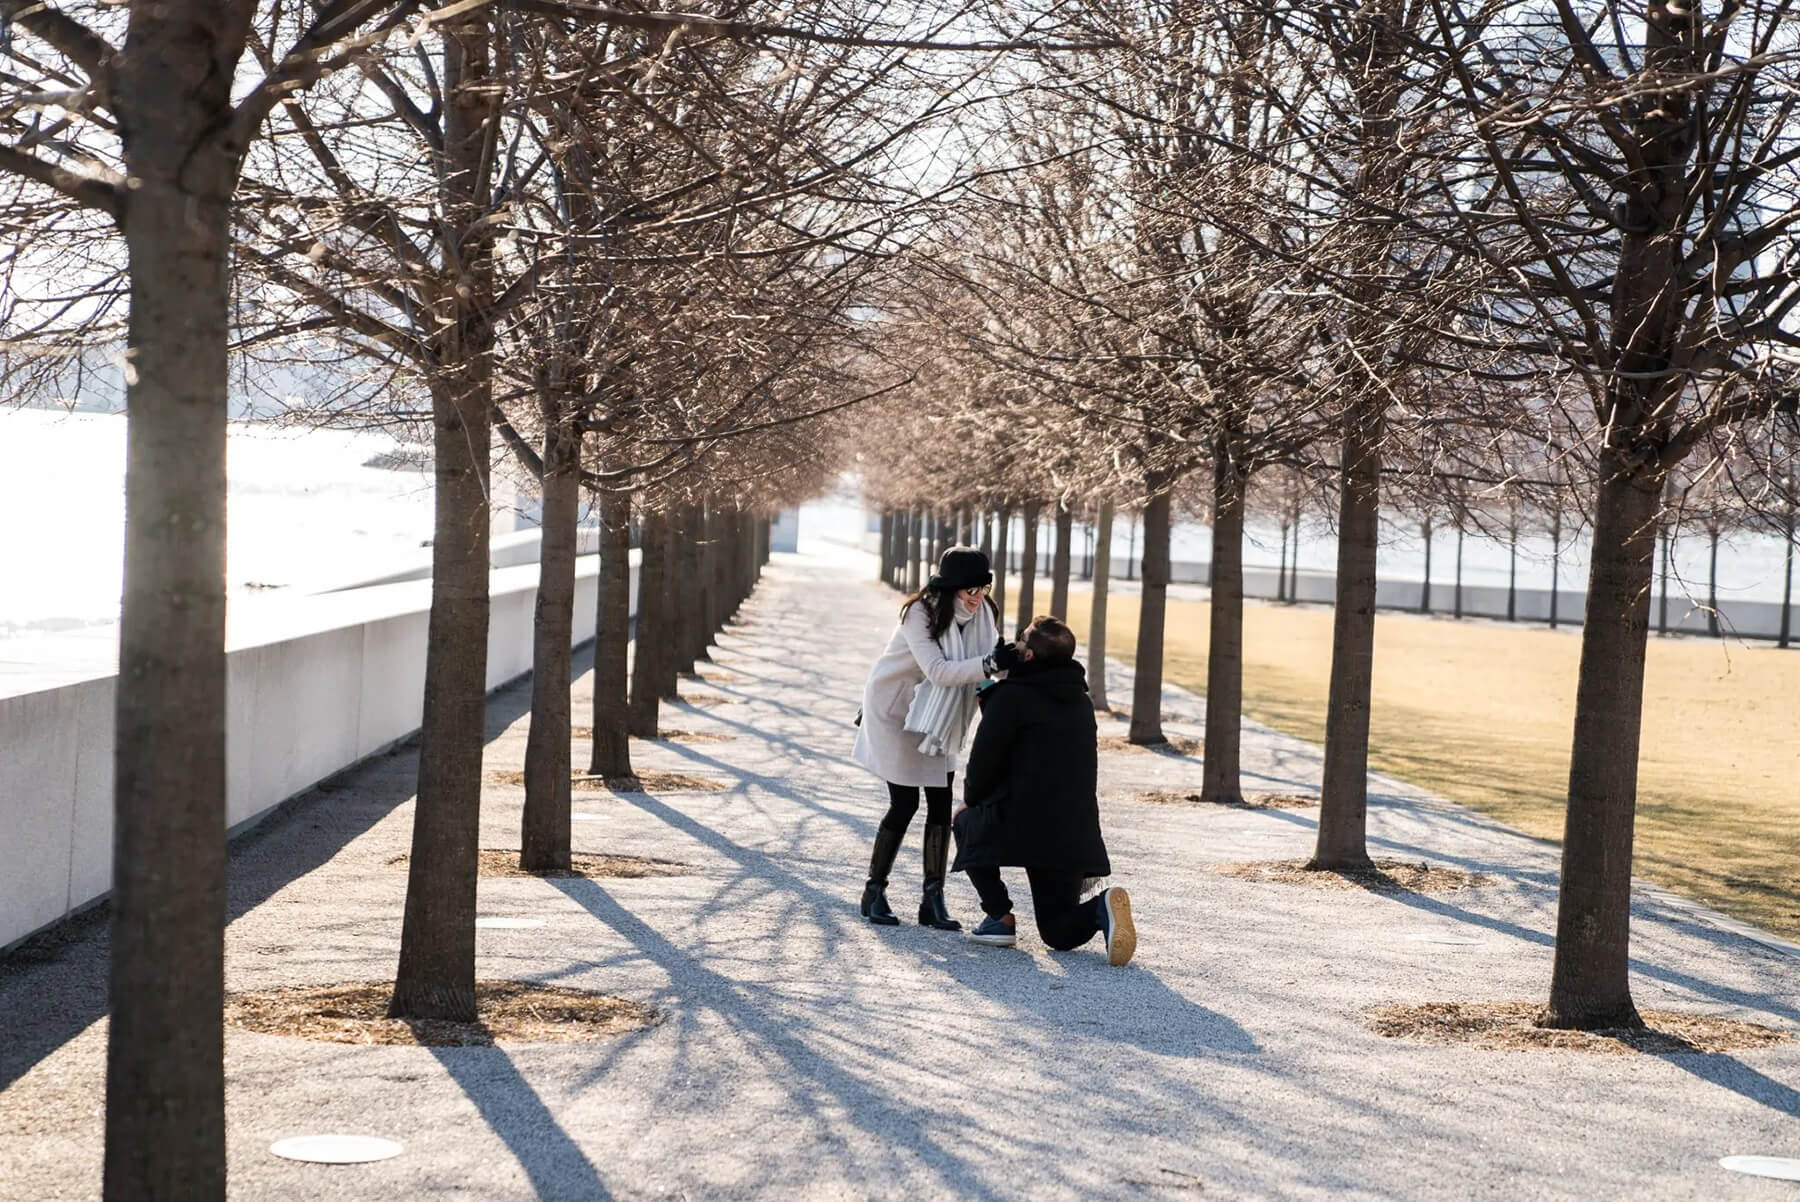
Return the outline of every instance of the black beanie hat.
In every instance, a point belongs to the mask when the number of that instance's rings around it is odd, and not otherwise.
[[[993,577],[988,556],[978,549],[966,546],[954,546],[943,552],[937,571],[930,579],[928,587],[947,590],[956,590],[986,586],[992,583]]]

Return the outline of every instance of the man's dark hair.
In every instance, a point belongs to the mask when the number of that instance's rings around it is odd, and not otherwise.
[[[1034,618],[1024,634],[1024,642],[1035,658],[1053,661],[1065,661],[1073,659],[1077,644],[1074,634],[1064,622],[1054,616],[1039,616]]]

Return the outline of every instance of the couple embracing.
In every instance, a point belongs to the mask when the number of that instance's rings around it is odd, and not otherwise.
[[[1088,887],[1111,872],[1096,805],[1097,726],[1073,632],[1057,617],[1038,617],[1012,642],[999,633],[1002,618],[990,595],[992,573],[987,556],[973,547],[947,549],[927,585],[904,602],[896,629],[866,683],[854,759],[886,782],[890,805],[878,828],[860,911],[877,926],[898,924],[885,895],[890,873],[923,794],[927,812],[924,828],[924,881],[917,921],[940,930],[962,930],[945,904],[944,887],[953,833],[958,850],[954,870],[967,873],[987,917],[967,936],[976,942],[1002,947],[1016,944],[1016,918],[1000,868],[1023,868],[1027,874],[1038,932],[1057,951],[1079,947],[1099,935],[1112,965],[1129,962],[1137,943],[1128,894],[1122,888],[1106,888],[1083,900]],[[979,709],[981,720],[967,754],[963,805],[953,807],[953,785],[968,729]]]

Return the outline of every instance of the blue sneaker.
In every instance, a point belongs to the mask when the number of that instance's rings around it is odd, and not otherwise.
[[[999,918],[988,917],[967,934],[967,938],[974,942],[990,946],[1005,947],[1015,946],[1017,941],[1016,928]]]

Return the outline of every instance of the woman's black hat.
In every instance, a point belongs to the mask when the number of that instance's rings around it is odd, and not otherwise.
[[[954,590],[982,587],[992,584],[993,576],[988,556],[975,547],[955,546],[946,550],[941,557],[937,571],[930,579],[928,588]]]

